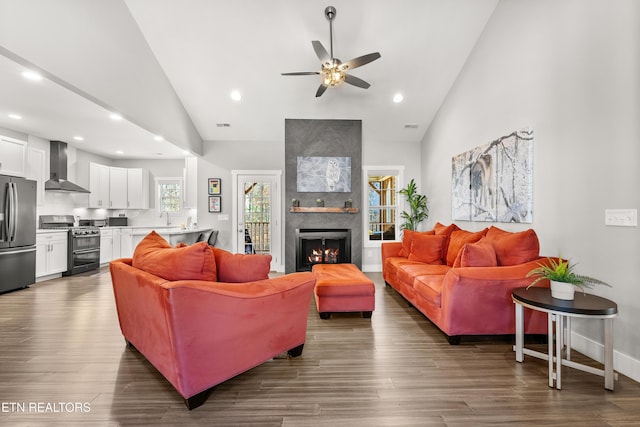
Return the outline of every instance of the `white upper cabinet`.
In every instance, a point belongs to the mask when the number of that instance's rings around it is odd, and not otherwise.
[[[129,168],[127,171],[127,208],[132,209],[149,209],[149,171],[141,168]]]
[[[45,166],[46,158],[46,151],[30,147],[28,149],[28,158],[27,179],[31,179],[36,181],[37,206],[42,206],[44,203],[44,183],[46,180],[45,174],[46,170]]]
[[[89,188],[90,192],[88,208],[123,209],[148,209],[149,205],[149,171],[141,168],[132,168],[112,167],[95,163],[89,163]]]
[[[7,175],[26,177],[27,173],[27,143],[16,139],[0,136],[0,174]]]
[[[109,166],[93,163],[89,163],[89,191],[90,189],[88,208],[109,208],[109,183],[110,175]]]
[[[113,209],[127,209],[127,169],[119,167],[109,167],[109,204],[108,208]]]

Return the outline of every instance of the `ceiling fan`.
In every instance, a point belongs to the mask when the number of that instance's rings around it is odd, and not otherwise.
[[[330,24],[330,52],[329,54],[320,41],[314,40],[312,43],[314,50],[321,62],[321,71],[317,72],[301,72],[281,73],[281,75],[288,76],[317,75],[321,75],[321,83],[317,91],[315,96],[319,97],[325,92],[328,87],[338,86],[344,82],[361,88],[366,89],[370,87],[369,83],[346,72],[371,62],[381,57],[380,53],[376,52],[365,55],[343,62],[333,56],[333,41],[332,22],[336,15],[336,9],[332,6],[328,6],[324,13]]]

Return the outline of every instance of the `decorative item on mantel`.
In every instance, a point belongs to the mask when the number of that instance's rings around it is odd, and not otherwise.
[[[607,283],[595,278],[578,274],[574,272],[575,264],[571,264],[568,260],[563,260],[560,256],[557,261],[552,258],[547,258],[546,263],[538,263],[539,266],[528,272],[527,277],[537,277],[527,288],[527,289],[542,280],[549,279],[551,286],[551,294],[553,298],[565,300],[573,300],[576,287],[584,291],[584,288],[599,285],[612,286]]]
[[[299,207],[300,203],[298,199],[294,198],[292,200],[292,206],[295,207]]]
[[[316,198],[316,203],[318,207],[322,207],[324,206],[324,202],[323,199],[319,198],[317,200]]]
[[[352,201],[351,199],[347,199],[344,204],[344,207],[347,208],[351,208],[352,206]]]

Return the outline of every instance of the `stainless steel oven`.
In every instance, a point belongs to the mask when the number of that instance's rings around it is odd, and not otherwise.
[[[89,227],[74,227],[69,232],[68,257],[68,270],[63,275],[69,275],[87,271],[99,268],[100,262],[100,233],[97,228]]]

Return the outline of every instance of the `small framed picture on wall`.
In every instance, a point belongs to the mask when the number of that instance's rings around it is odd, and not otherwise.
[[[209,196],[209,212],[221,212],[221,197],[219,196]]]
[[[221,193],[221,179],[219,178],[209,178],[208,181],[208,194],[211,195],[220,195]]]

